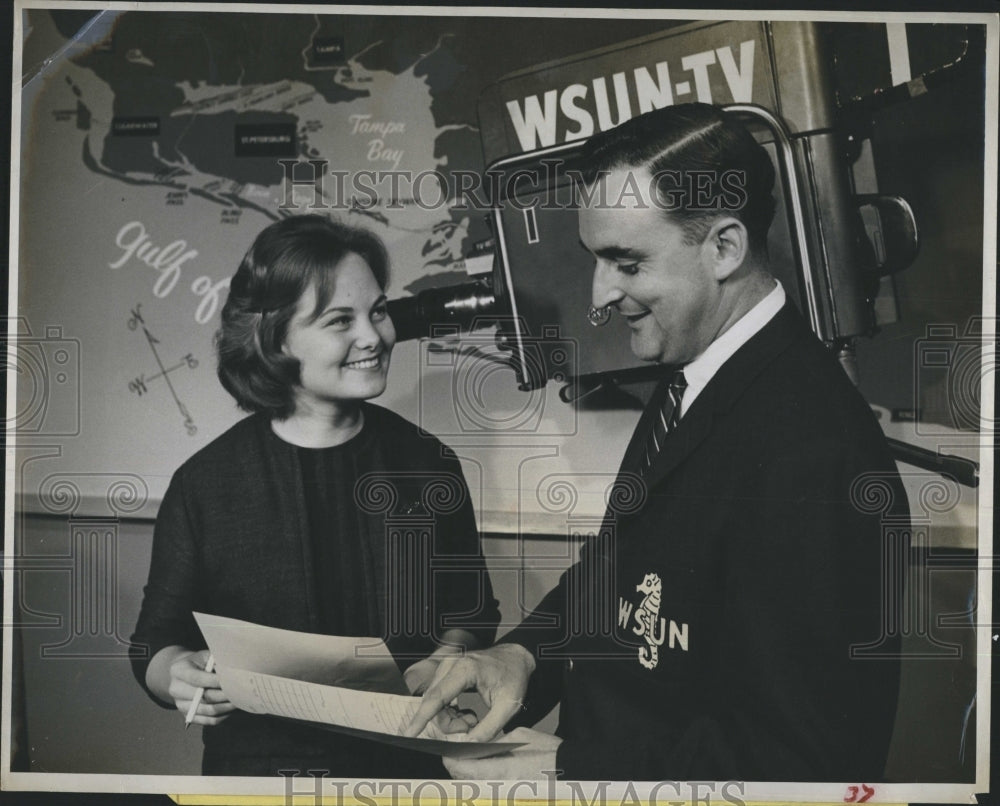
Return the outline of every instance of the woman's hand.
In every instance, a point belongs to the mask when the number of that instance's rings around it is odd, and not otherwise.
[[[208,649],[178,657],[170,666],[171,681],[168,691],[177,708],[186,716],[199,688],[204,688],[204,692],[191,723],[205,725],[215,725],[224,720],[235,707],[228,699],[222,690],[218,675],[204,670],[209,657]]]
[[[192,651],[182,646],[171,646],[163,649],[153,657],[147,670],[147,684],[156,695],[167,702],[172,701],[185,718],[199,687],[205,689],[192,723],[202,725],[216,725],[223,721],[235,708],[222,690],[218,675],[203,670],[210,656],[208,650]]]

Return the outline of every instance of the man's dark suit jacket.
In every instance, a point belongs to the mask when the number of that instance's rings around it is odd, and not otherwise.
[[[899,658],[872,658],[897,652],[898,642],[882,634],[899,591],[896,565],[905,559],[906,497],[874,414],[837,363],[788,304],[720,368],[674,429],[644,483],[637,472],[654,411],[648,405],[627,450],[601,535],[584,546],[580,559],[526,621],[504,639],[527,647],[539,660],[527,697],[537,717],[561,697],[558,762],[562,778],[585,780],[798,780],[868,782],[882,778],[897,703]]]

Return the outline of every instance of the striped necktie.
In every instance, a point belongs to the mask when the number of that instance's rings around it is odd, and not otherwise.
[[[676,428],[680,418],[682,397],[687,385],[683,370],[677,370],[672,376],[667,388],[667,393],[662,402],[654,419],[650,435],[646,444],[641,473],[647,475],[660,452],[668,435]]]

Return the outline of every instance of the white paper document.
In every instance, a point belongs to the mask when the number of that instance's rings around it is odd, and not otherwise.
[[[303,720],[324,722],[356,729],[394,734],[399,734],[417,710],[421,698],[349,689],[312,683],[225,667],[217,661],[217,670],[226,693],[232,702],[242,709],[254,713],[263,713]]]
[[[506,752],[522,745],[503,742],[478,743],[462,741],[462,734],[450,740],[405,737],[400,735],[420,705],[420,697],[410,696],[401,673],[382,639],[319,635],[266,627],[248,622],[195,612],[195,618],[215,661],[215,670],[230,701],[242,710],[314,723],[321,727],[428,752],[456,757],[475,758]]]
[[[249,671],[279,677],[353,689],[405,695],[409,693],[402,676],[385,642],[379,638],[330,636],[273,628],[244,621],[195,612],[194,616],[219,667]]]

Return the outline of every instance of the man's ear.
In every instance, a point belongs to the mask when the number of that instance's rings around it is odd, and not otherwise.
[[[716,281],[722,283],[742,266],[749,252],[749,237],[745,226],[738,218],[727,217],[716,220],[703,243],[704,256],[710,263]]]

